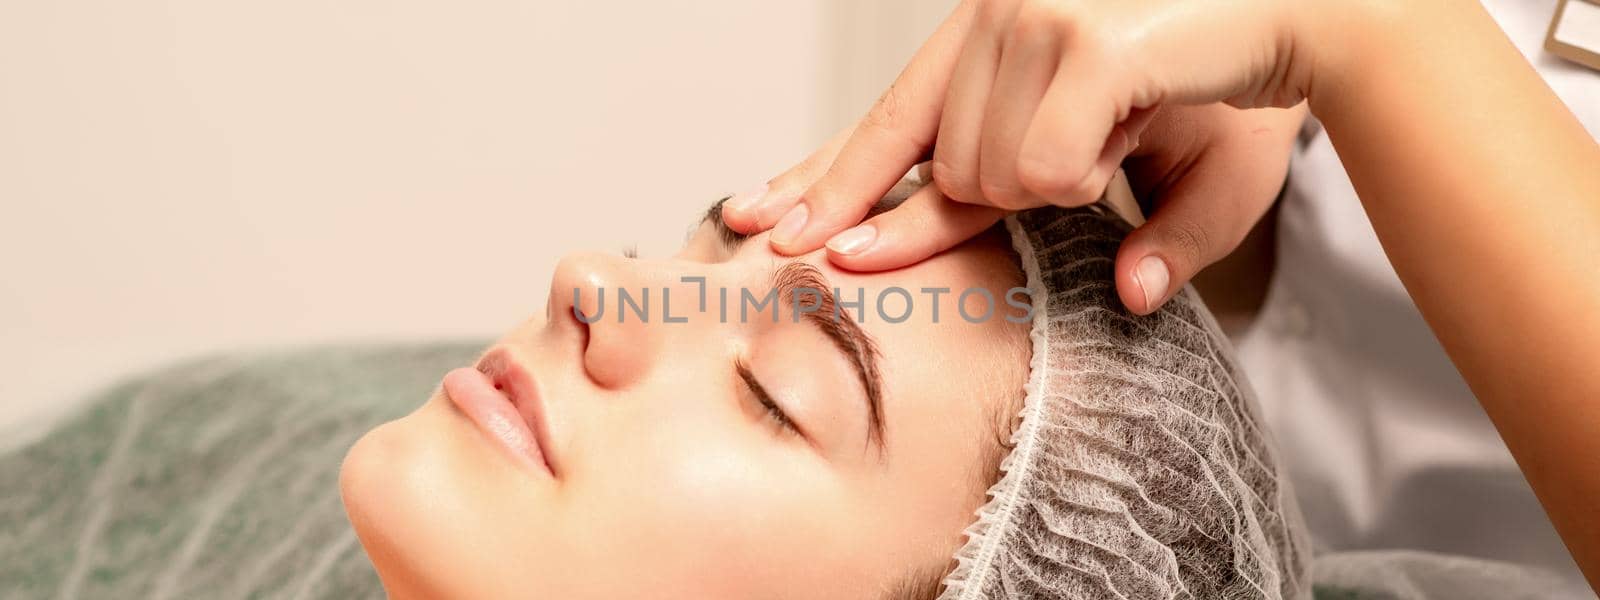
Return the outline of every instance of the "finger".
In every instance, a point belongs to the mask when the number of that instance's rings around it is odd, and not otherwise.
[[[823,175],[835,159],[854,128],[849,127],[831,137],[824,145],[801,162],[773,179],[751,190],[735,195],[722,204],[722,220],[733,230],[750,236],[772,227],[778,219],[797,203],[803,191]]]
[[[962,50],[946,95],[930,169],[933,181],[946,197],[956,201],[979,204],[984,202],[979,183],[979,150],[985,110],[991,93],[1000,58],[1000,35],[1007,16],[997,11],[984,11],[977,16]]]
[[[1055,74],[1060,52],[1057,34],[1053,29],[1055,21],[1022,11],[1009,27],[993,87],[984,115],[979,163],[980,183],[985,203],[1010,210],[1030,208],[1044,203],[1023,185],[1018,175],[1018,155],[1029,126],[1038,111],[1039,104]]]
[[[874,217],[833,237],[827,244],[829,258],[834,264],[847,269],[862,271],[886,270],[916,263],[965,241],[989,228],[1006,214],[1004,210],[989,206],[959,203],[946,198],[935,186],[925,186],[899,206]]]
[[[1089,203],[1097,198],[1105,182],[1090,181],[1101,162],[1107,140],[1116,124],[1123,119],[1116,96],[1115,78],[1094,45],[1069,42],[1064,47],[1061,63],[1029,127],[1018,156],[1018,174],[1024,186],[1055,204],[1069,206]]]
[[[1122,165],[1124,160],[1137,148],[1139,136],[1146,128],[1157,111],[1153,109],[1136,109],[1130,114],[1129,118],[1113,127],[1102,147],[1102,151],[1089,173],[1078,186],[1085,191],[1076,193],[1087,193],[1096,198],[1103,194],[1111,179]],[[1081,204],[1081,197],[1068,196],[1060,198],[1049,198],[1049,203],[1061,205]]]
[[[815,250],[830,236],[858,222],[868,209],[925,155],[934,141],[948,84],[973,12],[979,3],[963,2],[918,51],[909,64],[856,128],[826,173],[774,227],[770,240],[773,248],[780,253],[793,255]]]
[[[1193,170],[1170,188],[1153,214],[1121,243],[1115,265],[1117,291],[1125,306],[1136,314],[1148,314],[1155,311],[1201,270],[1231,253],[1271,205],[1277,190],[1265,188],[1282,182],[1252,182],[1231,177],[1231,171],[1197,164]]]

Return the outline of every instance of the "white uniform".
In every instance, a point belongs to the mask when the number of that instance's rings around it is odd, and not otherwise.
[[[1313,123],[1307,127],[1293,157],[1288,191],[1279,219],[1276,273],[1259,321],[1240,339],[1239,353],[1278,437],[1318,552],[1405,548],[1507,561],[1558,570],[1565,577],[1582,578],[1495,430],[1415,308],[1387,260],[1327,136]],[[1488,10],[1592,134],[1600,134],[1600,74],[1543,52],[1542,45],[1556,0],[1485,0]],[[1506,210],[1537,210],[1537,198],[1507,199]],[[1416,110],[1450,110],[1449,106],[1418,106]]]

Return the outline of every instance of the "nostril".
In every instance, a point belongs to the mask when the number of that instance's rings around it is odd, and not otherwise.
[[[579,346],[580,350],[586,350],[588,345],[590,333],[590,322],[596,319],[591,318],[579,308],[575,307],[570,314],[571,319],[578,328],[579,338]]]
[[[600,379],[596,377],[594,357],[591,353],[592,330],[590,321],[596,321],[580,309],[574,306],[572,311],[568,311],[568,319],[575,325],[576,337],[576,347],[577,357],[584,373],[592,381],[603,385]]]

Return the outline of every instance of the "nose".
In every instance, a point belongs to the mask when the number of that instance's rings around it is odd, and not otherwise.
[[[595,253],[568,255],[558,263],[552,282],[549,301],[552,322],[572,323],[580,332],[586,329],[587,338],[582,351],[582,364],[590,378],[600,386],[609,389],[622,389],[642,380],[658,365],[669,325],[662,322],[668,289],[679,283],[677,270],[661,263]],[[673,294],[671,311],[676,315],[693,302],[679,292]]]

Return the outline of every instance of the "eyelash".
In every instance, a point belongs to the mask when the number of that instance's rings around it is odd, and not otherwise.
[[[779,427],[782,432],[798,435],[802,434],[794,422],[771,397],[769,393],[760,384],[746,363],[740,359],[735,362],[736,372],[752,394],[768,415]]]

